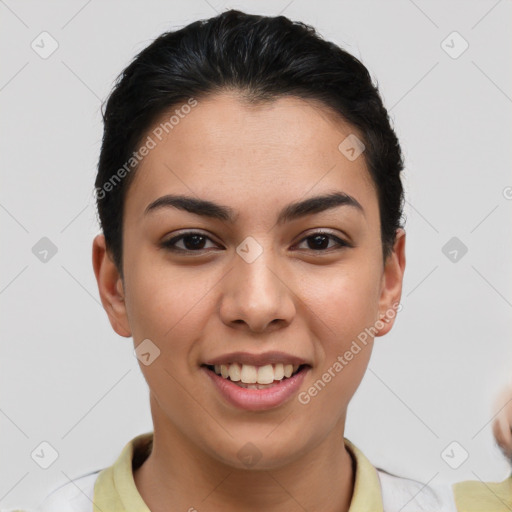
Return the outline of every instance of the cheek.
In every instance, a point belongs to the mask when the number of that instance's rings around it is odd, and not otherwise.
[[[173,268],[169,263],[155,263],[154,258],[145,257],[141,254],[140,258],[125,267],[130,269],[126,276],[127,292],[127,311],[136,343],[145,338],[153,338],[167,345],[172,339],[181,339],[180,334],[185,331],[188,337],[193,338],[195,330],[201,325],[198,321],[198,315],[201,310],[201,301],[208,290],[208,278],[200,279],[197,270]]]
[[[221,276],[206,267],[202,269],[198,266],[186,268],[172,267],[168,262],[156,263],[148,258],[147,264],[141,256],[130,268],[130,272],[126,275],[127,289],[127,309],[135,346],[147,339],[156,345],[158,356],[148,367],[141,361],[139,365],[150,388],[155,395],[162,395],[160,402],[167,402],[177,407],[186,406],[187,401],[183,394],[182,383],[187,382],[199,371],[198,362],[200,358],[201,339],[209,332],[209,324],[212,320],[212,312],[215,308],[213,292]]]
[[[379,285],[378,276],[375,271],[370,268],[351,266],[346,265],[337,269],[312,273],[308,273],[306,278],[302,281],[301,296],[327,336],[323,339],[329,340],[329,349],[342,349],[349,339],[357,335],[376,321],[378,313]]]
[[[311,330],[320,342],[317,346],[317,360],[320,364],[315,377],[321,380],[318,386],[321,390],[323,385],[329,388],[318,402],[334,400],[339,404],[343,403],[347,404],[363,378],[370,358],[373,345],[372,328],[378,318],[378,273],[366,267],[359,268],[347,267],[336,272],[331,272],[322,279],[317,275],[303,282],[302,296],[307,298],[307,305],[310,312]]]
[[[364,377],[371,355],[373,344],[370,327],[374,325],[378,309],[378,295],[374,277],[365,269],[365,271],[337,272],[324,282],[317,279],[309,283],[305,282],[304,296],[308,296],[308,308],[310,312],[311,330],[320,342],[316,345],[318,366],[314,368],[307,386],[299,396],[299,402],[308,410],[307,421],[313,429],[315,425],[315,418],[322,416],[324,429],[332,428],[339,421]]]
[[[148,366],[139,361],[139,366],[150,389],[160,404],[170,404],[174,410],[180,411],[190,406],[190,398],[183,391],[183,382],[190,378],[190,372],[199,370],[194,365],[196,361],[194,350],[196,340],[200,339],[205,328],[202,322],[209,318],[204,309],[209,306],[205,299],[208,283],[199,279],[190,279],[187,274],[174,269],[171,273],[170,265],[148,271],[141,258],[137,265],[130,266],[130,273],[126,276],[127,286],[127,309],[136,347],[144,340],[149,339],[157,348],[158,355]]]

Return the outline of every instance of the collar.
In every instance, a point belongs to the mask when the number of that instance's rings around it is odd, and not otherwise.
[[[137,436],[127,443],[113,465],[102,470],[95,481],[94,489],[93,512],[151,512],[139,493],[136,487],[133,476],[133,468],[141,464],[149,454],[152,448],[153,432],[148,432]],[[352,443],[344,437],[345,445],[355,464],[355,482],[349,512],[383,512],[382,496],[379,478],[376,469],[359,449]]]

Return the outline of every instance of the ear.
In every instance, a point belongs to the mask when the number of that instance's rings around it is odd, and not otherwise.
[[[395,242],[393,248],[384,265],[379,303],[379,318],[375,326],[377,330],[376,336],[382,336],[388,333],[391,329],[395,321],[396,315],[401,308],[400,303],[401,294],[406,261],[405,254],[405,248],[406,232],[400,227],[396,232]]]
[[[130,338],[131,334],[124,298],[124,288],[122,280],[118,270],[109,252],[106,247],[105,235],[101,234],[95,237],[93,241],[92,254],[93,267],[96,278],[101,301],[111,324],[115,332],[121,336]]]

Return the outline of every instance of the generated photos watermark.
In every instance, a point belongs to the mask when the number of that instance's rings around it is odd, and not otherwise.
[[[165,121],[161,123],[152,130],[151,134],[147,136],[145,141],[119,169],[100,187],[95,187],[95,195],[97,199],[101,200],[105,198],[108,192],[111,192],[130,172],[134,170],[144,157],[148,155],[164,138],[173,129],[190,113],[193,107],[197,106],[198,102],[195,98],[189,98],[187,102],[174,110],[174,113]]]
[[[397,312],[401,311],[403,307],[400,303],[395,303],[392,307],[387,310],[384,315],[371,326],[366,328],[357,335],[357,340],[353,340],[349,349],[345,351],[343,355],[338,355],[336,359],[333,363],[321,376],[317,381],[305,391],[300,392],[298,396],[298,400],[301,404],[306,405],[310,403],[311,399],[318,395],[326,386],[330,382],[353,360],[356,355],[360,353],[363,347],[367,345],[369,338],[373,338],[387,323],[396,316]]]

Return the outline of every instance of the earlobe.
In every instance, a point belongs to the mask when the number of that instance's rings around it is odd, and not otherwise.
[[[393,250],[386,261],[383,274],[379,304],[379,318],[376,323],[375,327],[377,330],[376,336],[382,336],[388,333],[391,329],[394,323],[397,313],[401,309],[400,302],[402,291],[402,287],[406,261],[405,254],[405,247],[406,233],[402,228],[398,228],[396,235]]]
[[[119,336],[127,337],[131,337],[131,331],[128,320],[124,294],[124,289],[122,280],[118,270],[111,256],[106,247],[105,235],[101,234],[95,237],[93,241],[92,254],[92,258],[94,271],[102,304],[107,314],[112,327]]]

